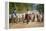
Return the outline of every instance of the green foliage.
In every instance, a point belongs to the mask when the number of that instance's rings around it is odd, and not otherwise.
[[[11,14],[13,12],[14,8],[15,8],[14,3],[10,2],[9,5],[9,13]]]
[[[28,10],[30,6],[30,10],[32,8],[32,4],[30,3],[17,3],[9,2],[9,14],[12,14],[14,9],[16,9],[17,14],[18,13],[21,13],[27,11],[27,8]]]
[[[41,12],[44,13],[44,4],[40,4],[38,6],[37,4],[37,9],[41,14]]]
[[[28,3],[17,3],[9,2],[9,14],[13,13],[13,10],[16,9],[17,13],[24,12],[28,10],[26,9],[32,9],[32,5],[34,4]],[[44,13],[44,4],[38,4],[36,9],[41,13],[41,12]]]

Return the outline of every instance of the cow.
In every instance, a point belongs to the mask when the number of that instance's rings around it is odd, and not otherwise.
[[[31,18],[30,14],[25,14],[25,20],[28,20],[26,21],[28,25],[28,23],[29,23]]]
[[[9,23],[15,23],[16,17],[17,16],[13,13],[14,14],[9,14]]]
[[[16,20],[16,16],[13,12],[12,17],[12,21],[14,24]]]
[[[39,17],[40,21],[41,23],[42,21],[43,15],[42,17],[41,13]]]
[[[41,14],[37,14],[37,22],[42,22],[43,16]]]
[[[31,21],[34,22],[35,18],[35,14],[33,12],[31,15]]]
[[[22,22],[22,14],[18,14],[17,12],[16,17],[16,23],[21,22]]]

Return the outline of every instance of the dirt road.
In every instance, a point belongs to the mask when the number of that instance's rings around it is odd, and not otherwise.
[[[15,24],[17,23],[10,23],[9,26],[10,29],[13,28],[11,29],[16,28],[27,28],[38,27],[43,27],[44,25],[44,23],[42,22],[29,22],[29,24],[20,22],[20,23]]]

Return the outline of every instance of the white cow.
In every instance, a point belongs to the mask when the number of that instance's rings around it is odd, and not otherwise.
[[[15,22],[16,15],[13,13],[14,14],[9,14],[9,18],[10,22]]]
[[[35,20],[34,15],[33,13],[31,16],[31,21],[34,21]]]
[[[16,17],[17,18],[16,21],[18,22],[22,21],[22,14],[18,14],[17,12]]]
[[[19,14],[18,13],[16,14],[17,18],[17,22],[23,22],[25,18],[25,13]]]
[[[41,13],[39,17],[41,23],[42,20],[42,16]]]

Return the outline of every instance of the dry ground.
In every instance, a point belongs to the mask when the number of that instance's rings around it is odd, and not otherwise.
[[[29,24],[20,22],[19,23],[15,24],[17,23],[10,23],[9,26],[10,29],[13,28],[11,29],[16,28],[26,28],[37,27],[43,27],[44,25],[44,23],[42,22],[29,22]]]

